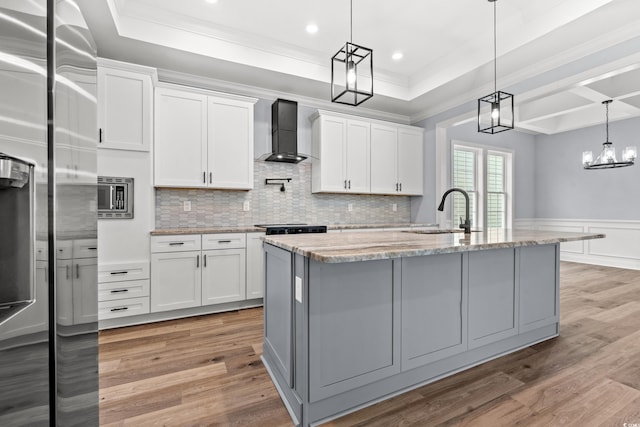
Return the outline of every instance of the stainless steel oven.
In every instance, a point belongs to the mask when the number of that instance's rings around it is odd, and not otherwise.
[[[133,218],[134,210],[134,179],[127,177],[111,177],[99,176],[97,189],[98,218],[105,219],[129,219]]]

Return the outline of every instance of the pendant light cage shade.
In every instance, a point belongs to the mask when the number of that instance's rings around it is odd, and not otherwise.
[[[637,148],[634,146],[628,146],[622,151],[622,160],[618,162],[613,144],[609,139],[609,104],[614,101],[610,100],[607,100],[602,102],[606,110],[606,138],[601,152],[598,157],[594,160],[592,151],[586,151],[582,153],[582,161],[584,169],[590,170],[601,169],[607,169],[625,167],[634,165],[637,154]]]
[[[332,57],[331,72],[331,100],[333,102],[356,106],[367,100],[373,96],[373,51],[365,47],[348,42]]]
[[[513,95],[502,91],[497,91],[484,97],[478,99],[478,132],[493,134],[513,129],[514,127],[514,99]]]

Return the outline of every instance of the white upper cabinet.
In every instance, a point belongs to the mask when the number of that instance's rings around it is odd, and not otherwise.
[[[176,90],[167,88],[156,88],[155,95],[154,173],[156,186],[206,188],[208,184],[207,163],[207,97],[201,94]]]
[[[99,148],[105,148],[140,151],[149,151],[151,146],[153,127],[153,83],[156,79],[155,69],[108,60],[100,59],[98,69],[98,106]]]
[[[253,104],[244,102],[218,98],[209,96],[208,101],[208,166],[211,177],[209,185],[220,188],[243,189],[253,189]]]
[[[423,195],[423,134],[421,129],[401,126],[390,126],[379,124],[372,124],[371,135],[371,193],[378,194],[413,195]]]
[[[184,89],[178,86],[156,88],[155,105],[154,186],[196,188],[253,189],[253,106],[256,99],[233,96],[226,97],[222,94],[215,96],[210,93]]]
[[[340,193],[349,192],[364,194],[407,195],[423,195],[423,130],[420,128],[380,121],[357,118],[343,114],[320,111],[312,119],[313,147],[312,192]]]
[[[312,172],[313,176],[312,187],[313,192],[337,192],[370,193],[370,124],[365,121],[357,120],[321,114],[315,118],[313,123],[314,153]]]
[[[419,130],[400,128],[398,132],[398,156],[397,165],[398,173],[399,193],[403,195],[423,195],[423,131]]]
[[[374,124],[371,128],[371,192],[378,194],[397,194],[398,185],[397,174],[398,152],[397,148],[398,132],[397,127],[390,126],[379,124]]]

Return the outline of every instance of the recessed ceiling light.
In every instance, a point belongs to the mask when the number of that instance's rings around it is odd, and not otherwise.
[[[312,34],[314,34],[318,32],[318,26],[314,23],[309,23],[308,25],[307,23],[306,29],[307,33]]]
[[[217,0],[205,0],[207,3],[211,4],[215,4],[219,1]]]
[[[403,53],[399,51],[392,53],[392,59],[397,61],[403,58]]]

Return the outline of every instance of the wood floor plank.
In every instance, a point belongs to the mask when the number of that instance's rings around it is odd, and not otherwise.
[[[455,426],[459,427],[530,426],[616,426],[640,424],[640,271],[561,262],[561,324],[559,337],[478,366],[329,422],[324,426]],[[293,425],[261,361],[263,324],[261,308],[257,308],[110,330],[100,332],[100,424],[106,427],[143,426],[233,426],[288,427]]]

